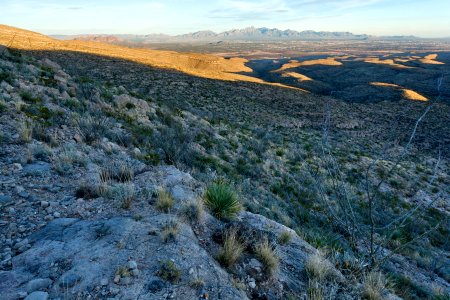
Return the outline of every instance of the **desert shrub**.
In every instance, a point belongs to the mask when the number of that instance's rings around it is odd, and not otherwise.
[[[204,195],[204,201],[206,205],[218,219],[232,219],[241,211],[242,207],[240,203],[237,195],[231,187],[230,185],[223,183],[218,182],[210,185],[207,189]]]
[[[32,136],[37,140],[44,142],[48,144],[52,144],[52,145],[56,144],[56,142],[53,136],[50,135],[47,131],[44,125],[39,123],[34,126],[33,127],[32,132]]]
[[[176,124],[175,126],[171,127],[166,127],[162,129],[160,133],[153,136],[153,141],[156,148],[162,148],[164,155],[164,159],[167,164],[171,164],[176,166],[182,163],[190,165],[192,157],[190,148],[190,144],[194,139],[194,134],[189,131],[183,129],[181,125]]]
[[[20,142],[24,143],[28,143],[31,142],[32,138],[32,131],[33,127],[31,123],[27,122],[23,122],[19,127],[19,138]]]
[[[309,277],[309,278],[314,279],[321,281],[329,277],[333,274],[333,267],[331,263],[326,259],[320,251],[317,251],[317,252],[311,255],[310,256],[307,261],[305,265],[305,269]]]
[[[157,275],[163,279],[172,283],[175,283],[179,281],[181,274],[181,272],[177,267],[174,262],[170,260],[166,260],[166,261],[161,262],[160,267],[157,273]]]
[[[0,70],[0,84],[3,81],[8,82],[6,83],[12,84],[14,80],[14,78],[13,73],[5,69],[6,70]]]
[[[190,201],[183,206],[181,211],[183,216],[190,222],[193,223],[197,223],[201,222],[204,216],[204,208],[203,203],[204,202],[196,200],[198,201]]]
[[[32,156],[38,160],[44,161],[48,161],[49,158],[52,154],[50,147],[45,144],[38,144],[36,145],[32,145],[31,148]]]
[[[162,239],[165,243],[172,241],[176,241],[175,240],[180,230],[178,222],[175,220],[171,219],[165,223],[162,229],[161,235]]]
[[[112,164],[106,167],[101,168],[100,171],[99,175],[102,182],[111,182],[113,181],[123,183],[127,183],[132,181],[134,177],[134,172],[132,168],[128,165],[124,163],[112,163]]]
[[[244,250],[244,246],[239,240],[236,230],[231,229],[226,232],[223,246],[221,247],[217,256],[217,260],[223,265],[229,267],[235,264],[240,257]]]
[[[112,200],[120,205],[121,208],[125,209],[129,209],[135,197],[135,189],[134,184],[130,183],[116,183],[109,181],[103,181],[101,178],[101,184],[97,188],[99,195]]]
[[[93,199],[99,197],[98,189],[95,187],[91,185],[87,184],[82,184],[76,189],[75,193],[75,197],[78,198],[89,199]]]
[[[161,188],[158,192],[157,199],[155,203],[157,209],[163,212],[164,212],[168,213],[170,210],[174,205],[174,200],[170,194],[164,190],[162,189]]]
[[[7,110],[7,106],[6,105],[3,101],[4,100],[0,100],[0,113],[2,113],[6,111]]]
[[[257,257],[262,263],[263,264],[265,273],[270,276],[274,275],[278,268],[279,264],[279,259],[277,254],[275,250],[270,244],[267,238],[264,239],[264,240],[255,246],[255,253]]]
[[[135,197],[135,188],[133,184],[125,183],[119,183],[121,184],[116,184],[114,185],[110,188],[111,198],[120,203],[121,208],[125,209],[129,209]]]
[[[278,237],[278,241],[281,245],[285,245],[289,243],[291,241],[292,237],[291,233],[288,231],[283,231]]]
[[[109,127],[109,121],[106,117],[102,116],[98,116],[86,115],[87,116],[82,116],[78,122],[78,126],[79,132],[81,136],[86,143],[91,144],[105,136],[106,133]]]
[[[384,295],[383,295],[386,289],[387,283],[387,282],[384,276],[379,272],[372,272],[364,276],[364,280],[362,288],[362,294],[363,298],[370,300],[380,300],[384,299]]]
[[[28,91],[24,91],[20,93],[20,95],[23,101],[25,102],[34,104],[42,102],[42,99],[32,94],[32,93]]]
[[[86,166],[87,162],[85,158],[76,149],[69,147],[64,147],[62,151],[54,155],[53,160],[53,165],[56,171],[61,175],[71,173],[74,165],[82,166]]]
[[[119,266],[116,272],[116,275],[122,277],[122,278],[126,277],[130,277],[131,275],[130,271],[129,271],[128,267],[124,266]]]

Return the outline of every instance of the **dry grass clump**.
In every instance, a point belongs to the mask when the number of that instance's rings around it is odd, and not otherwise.
[[[20,124],[18,131],[19,129],[19,138],[20,142],[24,143],[29,143],[32,141],[32,137],[33,127],[31,123],[27,122]]]
[[[279,263],[279,259],[277,254],[275,250],[270,244],[267,238],[266,237],[263,241],[256,245],[255,250],[256,255],[257,257],[262,263],[264,267],[265,273],[270,276],[274,275],[278,269]]]
[[[239,240],[236,230],[232,229],[225,233],[225,238],[223,246],[221,247],[217,256],[217,260],[223,265],[229,267],[235,264],[242,254],[244,250],[244,246]]]
[[[237,195],[231,187],[231,186],[225,183],[218,182],[212,184],[208,187],[204,196],[204,201],[206,205],[218,219],[233,219],[241,211],[242,207],[240,203]]]
[[[82,116],[78,123],[78,130],[80,135],[87,144],[91,144],[95,142],[104,137],[110,126],[109,122],[107,118],[103,116],[96,116],[88,115],[86,116]]]
[[[323,289],[319,282],[316,280],[309,280],[308,285],[307,291],[309,300],[321,300],[325,299]]]
[[[178,222],[176,220],[170,219],[172,220],[167,221],[163,227],[162,230],[161,234],[162,240],[166,243],[171,241],[175,241],[176,238],[180,230]]]
[[[158,192],[158,194],[157,199],[155,204],[157,209],[163,212],[168,213],[173,206],[174,206],[174,200],[170,194],[164,190],[162,189],[161,188]]]
[[[181,212],[185,219],[192,223],[199,223],[203,220],[204,216],[204,206],[202,201],[190,201],[183,206]]]
[[[305,265],[305,269],[309,277],[321,281],[333,275],[333,266],[323,255],[320,251],[318,251],[314,254],[310,255]]]
[[[284,245],[288,244],[292,240],[292,236],[290,232],[288,231],[284,231],[278,236],[278,240],[279,244]]]
[[[124,183],[130,182],[133,180],[134,176],[134,172],[132,168],[126,164],[124,163],[114,163],[109,166],[102,168],[101,169],[99,174],[101,182],[110,182],[114,181]]]
[[[362,295],[364,299],[375,300],[380,300],[385,299],[383,295],[386,289],[388,283],[382,273],[378,272],[372,272],[364,276],[364,280],[362,288]]]

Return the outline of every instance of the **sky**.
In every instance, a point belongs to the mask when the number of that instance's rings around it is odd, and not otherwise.
[[[138,34],[161,33],[174,35],[202,30],[211,30],[218,32],[251,26],[298,30],[335,31],[348,31],[356,34],[389,35],[414,35],[424,37],[450,37],[450,0],[277,0],[146,0],[0,0],[0,23],[40,32],[46,34],[93,34],[110,33],[114,34],[125,33]]]

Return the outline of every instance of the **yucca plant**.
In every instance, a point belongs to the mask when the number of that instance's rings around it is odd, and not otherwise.
[[[240,203],[237,195],[232,188],[228,184],[224,183],[212,183],[207,189],[204,196],[204,200],[206,205],[218,219],[232,219],[241,211],[242,207]]]

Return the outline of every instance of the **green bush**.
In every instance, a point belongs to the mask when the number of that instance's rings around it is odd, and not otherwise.
[[[178,282],[181,275],[181,271],[177,268],[174,262],[170,260],[166,260],[168,261],[164,261],[161,263],[159,271],[158,270],[157,275],[163,279],[172,283],[174,283]]]
[[[242,207],[240,203],[237,195],[229,185],[224,183],[213,183],[208,187],[204,196],[204,200],[206,205],[218,219],[232,219],[241,211]]]

